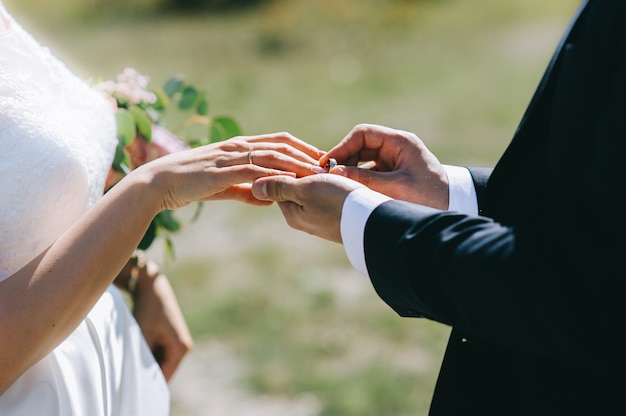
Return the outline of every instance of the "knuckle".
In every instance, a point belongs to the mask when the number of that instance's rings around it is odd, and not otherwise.
[[[281,136],[286,139],[293,140],[295,140],[295,135],[294,137],[291,133],[284,131],[282,133],[281,131]]]
[[[275,148],[275,149],[264,152],[264,156],[268,159],[268,162],[273,164],[276,161],[280,159],[281,151],[279,148]]]
[[[228,152],[237,151],[241,150],[245,148],[245,142],[239,140],[235,140],[235,138],[229,140],[221,142],[219,146],[223,151]]]
[[[353,128],[353,132],[363,132],[369,129],[370,127],[370,125],[365,123],[359,123]]]
[[[285,193],[286,195],[286,186],[284,183],[280,182],[278,182],[276,188],[276,192],[279,199],[280,200],[285,200],[287,199]]]

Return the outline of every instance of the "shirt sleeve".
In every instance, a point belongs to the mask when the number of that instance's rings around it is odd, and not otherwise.
[[[444,165],[448,177],[449,187],[449,205],[448,210],[460,212],[469,215],[478,215],[478,202],[475,187],[470,173],[468,169],[464,167]]]
[[[374,191],[368,188],[358,188],[350,193],[346,199],[343,206],[340,227],[341,235],[343,243],[347,256],[354,268],[363,274],[368,275],[365,260],[363,241],[365,226],[370,215],[377,206],[391,199],[387,196]]]
[[[349,194],[343,206],[340,227],[343,244],[348,258],[354,268],[362,274],[368,275],[363,245],[365,226],[370,215],[377,206],[392,198],[367,188],[358,188]],[[444,165],[449,180],[449,210],[457,211],[471,215],[478,215],[478,204],[472,179],[468,169],[463,167]]]

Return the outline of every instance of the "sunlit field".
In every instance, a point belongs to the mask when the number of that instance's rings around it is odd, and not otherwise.
[[[415,132],[444,163],[493,166],[508,143],[567,23],[579,2],[575,0],[317,0],[274,0],[240,13],[172,13],[153,8],[154,0],[129,1],[120,14],[116,1],[4,0],[6,7],[32,33],[84,79],[111,78],[126,67],[133,67],[160,83],[177,73],[208,90],[211,113],[236,116],[246,134],[287,131],[324,149],[332,147],[357,123],[376,123]],[[400,318],[378,298],[367,278],[352,269],[341,247],[289,229],[276,206],[256,208],[228,202],[205,204],[198,222],[189,223],[193,208],[180,211],[185,230],[173,237],[177,258],[167,260],[159,243],[150,252],[168,272],[197,343],[172,382],[173,415],[258,415],[389,416],[426,415],[450,328],[423,320]]]

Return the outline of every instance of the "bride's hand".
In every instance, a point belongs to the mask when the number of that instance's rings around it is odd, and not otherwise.
[[[183,358],[193,346],[193,340],[181,311],[174,292],[167,277],[159,271],[158,265],[148,259],[146,264],[139,269],[137,284],[133,294],[134,308],[134,314],[146,341],[167,380],[171,378]]]
[[[287,133],[275,133],[263,135],[243,137],[237,137],[224,141],[165,156],[146,164],[132,172],[131,175],[148,175],[144,178],[161,190],[162,209],[177,209],[195,201],[202,201],[232,199],[254,204],[267,204],[272,202],[258,200],[251,194],[251,183],[260,177],[276,175],[286,175],[294,177],[302,177],[323,171],[317,162],[324,152]]]

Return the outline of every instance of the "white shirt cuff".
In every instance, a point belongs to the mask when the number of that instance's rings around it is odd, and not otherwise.
[[[344,202],[340,226],[342,240],[347,256],[354,268],[363,274],[368,275],[365,259],[364,246],[364,233],[366,223],[370,215],[377,206],[391,199],[387,196],[374,191],[368,188],[358,188],[350,193]]]
[[[367,221],[374,209],[392,198],[367,188],[358,188],[350,193],[344,202],[340,226],[341,235],[345,251],[353,267],[363,274],[368,275],[364,250],[364,234]],[[449,210],[456,211],[470,215],[478,215],[477,197],[469,169],[463,167],[444,165],[447,173],[449,184]]]
[[[478,203],[473,181],[470,173],[468,169],[464,167],[453,166],[449,165],[444,165],[448,177],[449,187],[449,205],[448,210],[460,212],[469,215],[478,215]]]

